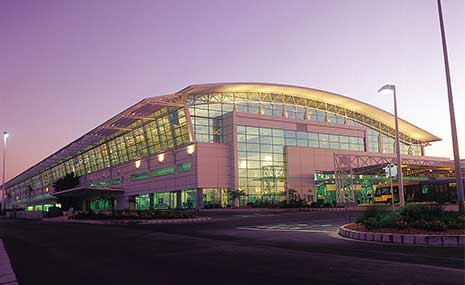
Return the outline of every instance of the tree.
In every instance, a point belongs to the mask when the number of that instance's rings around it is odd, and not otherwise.
[[[74,188],[80,184],[80,181],[79,176],[75,176],[74,172],[70,172],[72,173],[68,173],[63,177],[58,179],[53,183],[53,187],[55,192],[58,192]]]

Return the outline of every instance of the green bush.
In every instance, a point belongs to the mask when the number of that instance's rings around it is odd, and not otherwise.
[[[436,205],[430,206],[420,205],[410,204],[412,205],[407,205],[403,207],[399,210],[401,216],[403,216],[407,222],[411,222],[420,220],[424,220],[431,221],[429,220],[439,219],[444,216],[445,212],[441,206]]]
[[[444,211],[442,207],[438,206],[412,205],[407,205],[395,212],[388,212],[380,211],[376,208],[372,208],[366,211],[357,221],[357,222],[365,225],[368,229],[389,228],[405,228],[409,227],[431,231],[445,231],[449,229],[465,229],[465,217],[462,213]]]

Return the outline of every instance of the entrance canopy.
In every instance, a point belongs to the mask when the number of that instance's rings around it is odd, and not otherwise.
[[[379,155],[367,154],[334,153],[334,163],[335,169],[333,178],[336,189],[336,199],[338,203],[354,202],[354,184],[359,184],[370,179],[370,182],[382,183],[386,181],[385,172],[385,168],[387,164],[397,164],[397,160],[395,154],[383,154]],[[440,158],[417,156],[402,156],[401,163],[401,168],[397,171],[402,171],[404,183],[445,178],[451,178],[455,177],[454,162],[446,158]]]
[[[71,189],[62,191],[54,193],[53,195],[59,198],[88,198],[103,197],[101,196],[108,197],[116,197],[124,193],[124,189],[108,188],[104,188],[82,187],[78,187]]]

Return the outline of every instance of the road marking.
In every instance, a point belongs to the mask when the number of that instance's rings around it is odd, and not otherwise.
[[[262,231],[268,231],[287,232],[300,232],[319,233],[332,233],[332,231],[318,230],[303,229],[287,228],[288,229],[284,228],[269,227],[265,228],[243,227],[239,227],[235,229],[243,230]]]

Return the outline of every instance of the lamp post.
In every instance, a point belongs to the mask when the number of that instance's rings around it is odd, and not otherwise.
[[[399,134],[398,119],[397,106],[396,93],[396,89],[395,85],[386,85],[384,86],[378,90],[378,93],[385,94],[391,93],[392,91],[394,102],[395,124],[395,133],[396,147],[397,163],[398,171],[397,175],[399,194],[399,202],[400,206],[404,206],[405,202],[404,201],[403,180],[402,169],[400,143]],[[394,197],[392,197],[393,199],[394,201]]]
[[[442,12],[441,1],[437,0],[439,18],[443,50],[443,54],[445,66],[446,79],[448,94],[448,98],[450,119],[454,158],[456,179],[457,196],[458,200],[459,211],[463,213],[465,209],[464,200],[464,191],[462,179],[459,152],[455,115],[453,99],[451,82],[449,65],[447,47],[445,35],[445,31]]]
[[[6,131],[4,132],[3,133],[4,144],[3,161],[3,169],[2,188],[2,196],[1,209],[4,210],[5,208],[5,198],[6,190],[5,183],[5,179],[6,155],[6,150],[7,140],[9,135]]]

